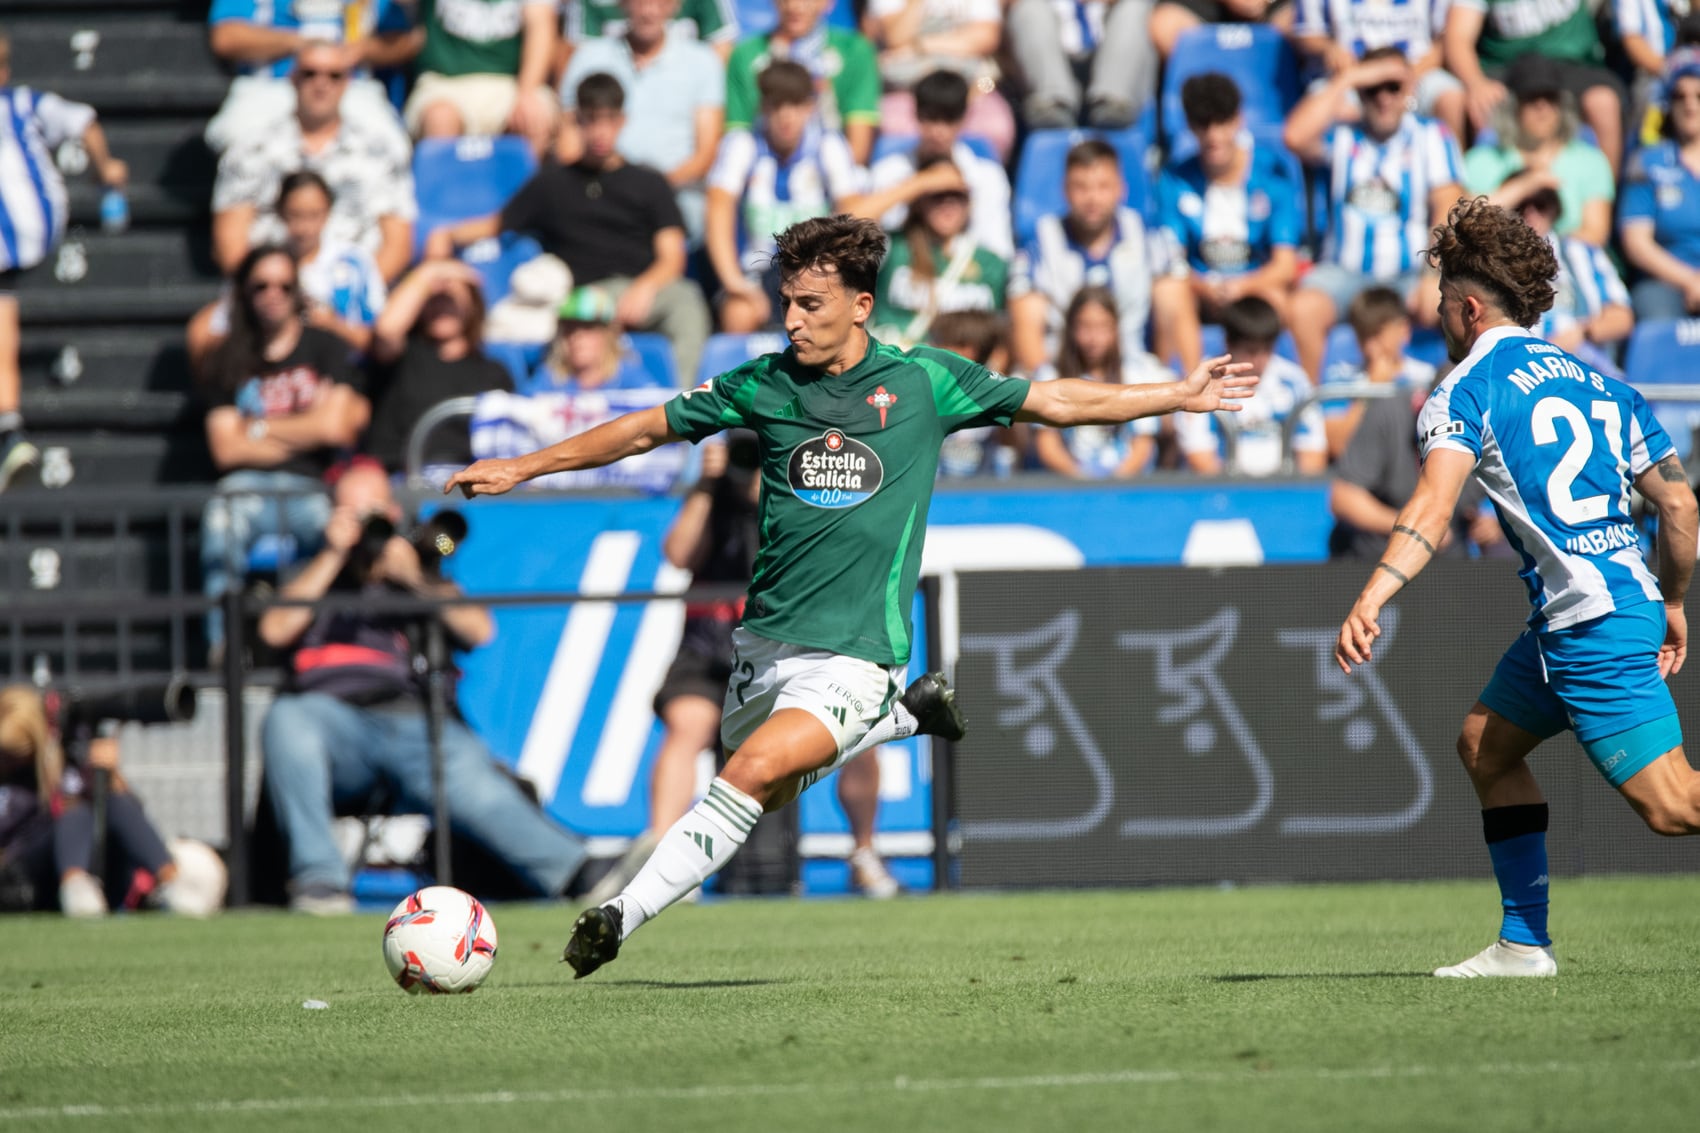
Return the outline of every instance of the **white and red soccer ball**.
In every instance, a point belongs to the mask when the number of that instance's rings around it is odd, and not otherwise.
[[[480,902],[464,891],[449,886],[431,886],[416,891],[396,906],[383,931],[383,955],[387,968],[400,987],[413,994],[449,994],[475,991],[489,975],[497,950],[497,932],[492,918]]]

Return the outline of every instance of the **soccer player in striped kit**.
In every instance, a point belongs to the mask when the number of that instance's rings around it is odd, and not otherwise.
[[[1371,659],[1382,609],[1434,557],[1466,480],[1473,472],[1491,498],[1508,541],[1519,552],[1532,608],[1527,630],[1511,645],[1465,719],[1457,747],[1483,808],[1483,830],[1502,897],[1503,917],[1497,940],[1477,955],[1433,973],[1453,978],[1557,975],[1548,930],[1547,805],[1525,759],[1543,740],[1569,728],[1602,775],[1659,835],[1700,833],[1700,778],[1685,758],[1675,703],[1664,681],[1682,668],[1688,643],[1684,601],[1696,557],[1697,502],[1671,441],[1634,387],[1609,378],[1529,331],[1554,300],[1555,259],[1550,244],[1515,215],[1479,198],[1459,201],[1436,232],[1427,258],[1440,270],[1440,322],[1456,368],[1428,399],[1417,423],[1424,464],[1415,492],[1395,522],[1388,546],[1341,628],[1335,655],[1345,672]],[[1630,507],[1632,485],[1658,508],[1658,575],[1648,569]]]

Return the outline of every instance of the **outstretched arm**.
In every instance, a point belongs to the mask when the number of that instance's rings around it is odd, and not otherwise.
[[[1415,491],[1395,519],[1387,548],[1342,626],[1336,648],[1336,660],[1348,674],[1353,664],[1367,663],[1371,658],[1371,644],[1380,633],[1378,621],[1381,608],[1428,564],[1445,536],[1463,488],[1477,461],[1471,454],[1451,449],[1436,449],[1426,459]]]
[[[458,486],[466,497],[503,494],[523,482],[554,473],[600,467],[684,438],[671,431],[662,405],[629,413],[544,449],[517,458],[480,460],[450,477],[444,488],[445,493]]]
[[[1246,374],[1251,365],[1232,362],[1229,354],[1203,360],[1183,382],[1117,385],[1078,379],[1058,379],[1033,383],[1015,419],[1060,427],[1088,424],[1120,424],[1139,418],[1175,411],[1208,412],[1219,410],[1239,411],[1238,400],[1252,396],[1260,378]]]
[[[1685,597],[1695,563],[1700,511],[1680,460],[1673,452],[1636,479],[1636,487],[1659,511],[1657,538],[1660,588],[1667,611],[1667,636],[1659,654],[1660,675],[1668,677],[1679,671],[1685,659],[1687,626],[1684,608]]]

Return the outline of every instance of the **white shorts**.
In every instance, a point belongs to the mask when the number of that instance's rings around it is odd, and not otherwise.
[[[874,723],[889,713],[891,703],[905,687],[906,666],[887,668],[869,661],[773,641],[740,627],[733,632],[733,668],[724,703],[720,737],[728,755],[740,748],[763,722],[780,709],[799,708],[816,717],[833,734],[839,755],[828,770],[841,764],[844,754],[863,738]]]

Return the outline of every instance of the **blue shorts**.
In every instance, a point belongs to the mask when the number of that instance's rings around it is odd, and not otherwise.
[[[1572,728],[1595,766],[1615,788],[1682,741],[1674,701],[1658,669],[1657,654],[1667,632],[1664,604],[1648,602],[1561,630],[1544,633],[1527,631],[1507,650],[1479,698],[1481,703],[1517,726],[1543,739]]]

